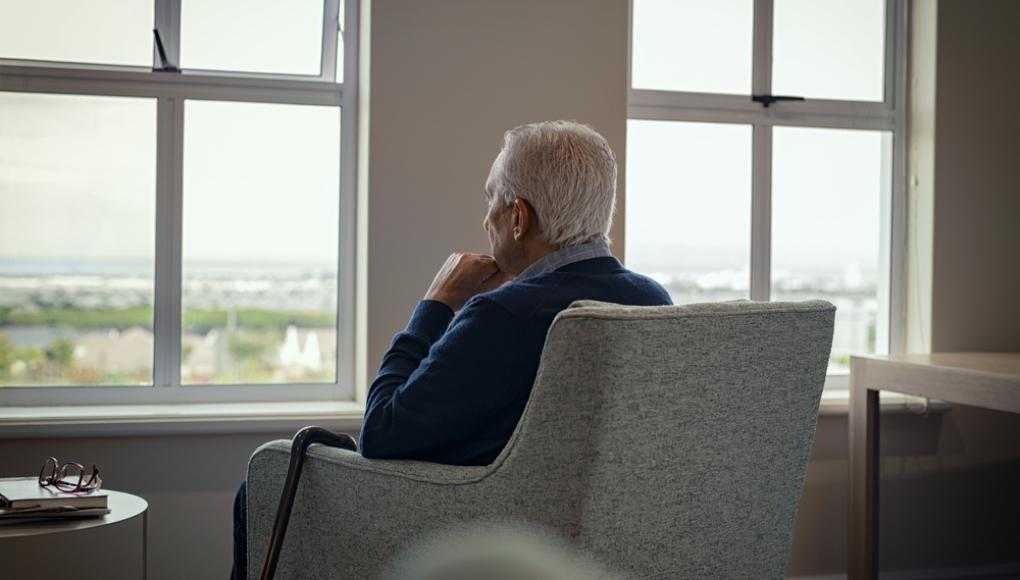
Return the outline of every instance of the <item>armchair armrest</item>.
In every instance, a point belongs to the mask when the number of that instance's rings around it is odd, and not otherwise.
[[[371,460],[351,451],[314,445],[309,449],[277,571],[279,577],[303,577],[310,570],[326,577],[375,577],[398,551],[424,534],[461,521],[479,519],[498,519],[511,512],[491,475],[498,472],[499,464],[481,467],[459,467],[412,461]],[[290,459],[290,441],[280,440],[263,445],[252,455],[248,470],[248,533],[249,577],[257,577],[267,549],[277,506]]]
[[[348,450],[314,445],[309,450],[308,456],[340,468],[368,472],[383,477],[389,477],[439,485],[465,485],[479,482],[495,470],[496,465],[473,467],[453,466],[419,461],[366,459],[359,453]],[[289,443],[284,440],[268,444],[262,448],[281,449],[289,454]]]

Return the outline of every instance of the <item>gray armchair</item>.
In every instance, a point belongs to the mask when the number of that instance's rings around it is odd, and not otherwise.
[[[832,340],[834,307],[826,302],[764,303],[742,302],[664,307],[628,307],[581,301],[559,315],[551,327],[529,403],[509,443],[491,466],[457,467],[411,461],[368,460],[351,451],[311,447],[278,568],[278,578],[373,578],[405,547],[437,530],[471,521],[520,521],[554,530],[591,557],[626,575],[645,578],[783,578],[796,509],[815,432],[817,411]],[[251,458],[248,475],[250,577],[256,578],[264,556],[289,459],[289,441],[276,441],[262,446]]]

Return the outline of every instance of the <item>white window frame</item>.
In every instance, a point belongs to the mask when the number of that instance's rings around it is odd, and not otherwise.
[[[750,278],[750,300],[769,301],[771,290],[772,154],[772,127],[779,126],[879,130],[889,132],[883,142],[883,189],[881,193],[880,258],[879,292],[889,298],[881,302],[876,341],[878,352],[902,353],[905,345],[906,171],[906,85],[908,0],[885,0],[884,90],[882,102],[874,102],[814,99],[774,102],[767,108],[743,95],[634,89],[630,78],[633,52],[633,4],[632,0],[628,68],[628,119],[744,124],[752,126],[752,180]],[[754,0],[753,31],[752,95],[772,95],[773,17],[774,0]],[[848,375],[828,375],[826,389],[844,390],[848,388]]]
[[[153,42],[153,68],[146,67],[6,59],[0,59],[0,91],[9,92],[154,98],[157,103],[157,131],[155,249],[155,277],[153,385],[149,386],[0,386],[0,407],[71,406],[85,405],[313,401],[333,402],[364,397],[355,386],[355,336],[357,209],[358,46],[359,0],[344,1],[343,59],[343,81],[336,81],[340,0],[324,0],[320,69],[319,75],[299,75],[198,70],[157,71],[164,66]],[[339,221],[336,380],[332,383],[294,384],[181,385],[182,247],[182,192],[184,100],[204,100],[335,106],[341,107],[341,166]],[[169,66],[179,67],[181,0],[151,0],[155,2],[155,28],[159,30]]]

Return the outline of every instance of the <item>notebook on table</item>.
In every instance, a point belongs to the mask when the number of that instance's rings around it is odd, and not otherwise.
[[[102,490],[66,492],[50,486],[43,487],[35,477],[11,477],[0,480],[0,516],[17,512],[21,513],[29,511],[38,512],[48,511],[53,512],[69,512],[77,510],[103,510],[107,509],[106,492]]]

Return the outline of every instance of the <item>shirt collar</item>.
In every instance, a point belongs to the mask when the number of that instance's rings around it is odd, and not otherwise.
[[[517,276],[516,280],[522,280],[557,270],[567,265],[577,262],[595,258],[608,257],[612,255],[607,242],[601,238],[593,241],[563,248],[549,253],[527,267]]]

